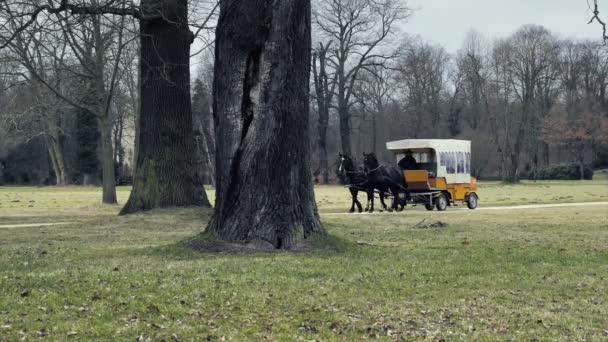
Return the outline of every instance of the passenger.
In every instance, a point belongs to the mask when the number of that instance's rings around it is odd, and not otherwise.
[[[414,170],[418,168],[417,162],[415,158],[412,156],[412,152],[411,150],[407,150],[404,157],[398,163],[398,165],[401,169],[406,170]]]

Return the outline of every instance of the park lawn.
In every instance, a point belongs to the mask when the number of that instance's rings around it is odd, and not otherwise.
[[[5,222],[13,223],[46,222],[49,216],[53,216],[55,221],[61,217],[76,219],[89,216],[106,215],[115,215],[120,208],[116,206],[105,206],[100,203],[101,195],[100,188],[71,186],[67,187],[22,187],[0,186],[0,223]],[[608,202],[608,177],[598,177],[598,180],[588,181],[541,181],[537,182],[525,181],[519,184],[503,184],[499,182],[483,182],[479,184],[480,207],[489,206],[504,206],[526,204],[540,204],[586,202]],[[317,186],[315,189],[317,202],[321,213],[336,213],[348,211],[351,204],[351,196],[348,190],[341,186]],[[117,196],[119,205],[124,204],[129,197],[130,187],[117,187]],[[207,188],[208,198],[213,202],[215,194],[213,189]],[[365,194],[360,194],[359,198],[365,206]]]
[[[607,206],[491,211],[449,210],[443,213],[412,209],[403,213],[368,215],[330,214],[349,205],[338,187],[321,187],[316,190],[323,221],[332,238],[332,249],[299,254],[285,253],[242,255],[210,254],[194,251],[184,246],[203,229],[211,211],[196,208],[159,210],[117,218],[118,207],[98,205],[99,188],[0,188],[0,225],[28,222],[72,222],[61,226],[0,228],[0,339],[93,340],[205,340],[358,340],[368,338],[394,339],[501,340],[604,340],[608,338],[608,212]],[[496,183],[484,184],[480,196],[491,203],[518,204],[518,200],[547,194],[558,198],[572,192],[573,201],[606,201],[606,183],[594,182],[549,182],[505,187]],[[416,228],[438,221],[448,225],[442,228]],[[127,200],[128,188],[119,188],[119,201]]]

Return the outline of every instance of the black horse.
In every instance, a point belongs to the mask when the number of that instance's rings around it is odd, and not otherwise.
[[[352,199],[352,204],[349,212],[354,213],[356,204],[358,212],[362,212],[362,206],[357,197],[359,191],[364,191],[367,195],[367,201],[365,211],[373,212],[374,210],[373,202],[374,192],[374,188],[369,185],[367,174],[361,169],[356,169],[352,158],[345,154],[340,153],[339,156],[340,159],[337,174],[340,179],[342,184],[346,185],[349,189]],[[381,192],[380,197],[380,201],[386,211],[387,207],[384,201],[384,196]],[[370,206],[370,201],[371,203],[371,209]]]
[[[370,186],[380,191],[380,193],[390,192],[393,196],[392,210],[402,210],[405,205],[406,201],[401,199],[400,193],[405,193],[406,198],[408,196],[404,179],[401,171],[398,167],[381,165],[378,161],[374,153],[364,153],[364,169],[367,175],[367,180]]]

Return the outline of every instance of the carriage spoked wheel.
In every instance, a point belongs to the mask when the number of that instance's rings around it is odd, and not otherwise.
[[[435,200],[435,204],[438,211],[445,211],[448,205],[448,200],[446,195],[444,194],[440,194]]]

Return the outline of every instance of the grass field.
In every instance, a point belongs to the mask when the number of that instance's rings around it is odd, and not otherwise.
[[[231,340],[356,340],[378,338],[385,340],[427,339],[432,340],[607,340],[608,332],[608,205],[577,207],[490,211],[451,210],[441,213],[411,207],[406,212],[369,215],[334,215],[351,207],[347,190],[337,187],[317,187],[317,198],[323,221],[339,249],[303,254],[280,253],[245,255],[204,254],[184,247],[184,243],[203,229],[211,211],[192,208],[161,210],[117,218],[118,206],[101,206],[99,188],[38,188],[0,187],[0,227],[0,265],[0,340],[148,340],[152,341]],[[497,183],[483,183],[480,188],[480,207],[535,203],[608,202],[608,180],[584,182],[542,182],[508,186]],[[52,223],[69,222],[54,226],[5,228],[12,224]],[[124,204],[129,188],[119,188],[119,201]],[[425,227],[440,220],[446,227]]]

